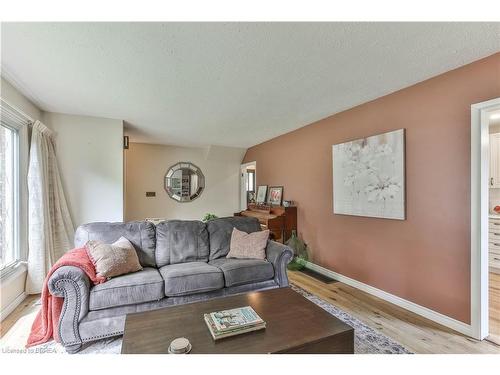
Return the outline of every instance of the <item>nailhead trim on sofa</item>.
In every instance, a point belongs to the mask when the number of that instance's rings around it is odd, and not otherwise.
[[[78,285],[74,280],[68,279],[61,279],[56,282],[55,285],[57,289],[63,292],[64,298],[63,309],[61,313],[60,321],[58,327],[59,338],[60,338],[62,344],[65,346],[73,345],[82,343],[81,339],[79,335],[78,326],[78,320],[80,312],[81,300],[81,296]],[[73,327],[73,331],[74,337],[79,339],[79,341],[71,342],[69,343],[64,341],[61,328],[67,311],[68,302],[67,295],[67,290],[62,286],[64,283],[68,283],[72,285],[75,291],[77,300],[76,303],[76,308],[73,315],[72,321]]]

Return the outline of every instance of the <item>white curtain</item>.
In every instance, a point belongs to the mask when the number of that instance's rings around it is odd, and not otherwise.
[[[39,121],[36,121],[32,128],[28,175],[29,235],[28,272],[25,291],[29,294],[41,293],[44,279],[52,265],[67,251],[72,248],[74,229],[69,212],[62,186],[56,158],[54,141],[52,131]]]

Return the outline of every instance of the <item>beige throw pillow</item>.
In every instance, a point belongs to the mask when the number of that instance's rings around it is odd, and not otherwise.
[[[137,254],[132,244],[124,237],[120,237],[117,241],[112,244],[106,244],[100,241],[92,240],[86,243],[86,250],[96,269],[97,276],[100,276],[110,278],[125,274],[142,270]]]
[[[233,229],[230,245],[230,250],[226,258],[255,259],[266,259],[266,248],[269,235],[269,230],[260,231],[251,233],[247,233],[234,228]]]

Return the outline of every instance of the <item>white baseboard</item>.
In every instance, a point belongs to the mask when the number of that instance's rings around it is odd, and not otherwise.
[[[473,337],[473,333],[472,326],[425,307],[379,289],[325,268],[311,262],[307,262],[306,267],[312,270],[370,294],[382,299],[393,304],[447,327],[463,334]]]
[[[24,292],[23,292],[13,301],[11,303],[1,310],[0,315],[0,322],[2,321],[15,310],[15,308],[21,304],[24,301],[27,296],[28,295]]]

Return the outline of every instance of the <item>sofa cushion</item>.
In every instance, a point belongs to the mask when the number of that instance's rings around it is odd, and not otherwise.
[[[225,282],[225,286],[228,287],[268,280],[274,278],[274,270],[273,266],[270,262],[263,260],[251,259],[220,258],[209,262],[209,264],[218,268],[221,269],[224,275]]]
[[[156,261],[158,268],[169,264],[173,264],[191,262],[207,262],[209,254],[209,241],[208,234],[205,223],[198,221],[169,220],[159,223],[156,228]]]
[[[123,275],[113,278],[106,282],[95,286],[90,290],[89,307],[90,310],[96,310],[125,305],[136,304],[158,300],[165,297],[162,277],[157,269],[148,267],[140,271]]]
[[[186,295],[216,290],[224,287],[224,279],[222,271],[216,267],[203,262],[191,262],[187,263],[182,263],[167,265],[160,268],[160,273],[164,280],[165,288],[165,295],[169,297]]]
[[[99,222],[81,225],[76,229],[74,243],[77,248],[83,247],[89,240],[98,240],[109,244],[116,241],[123,236],[131,242],[135,249],[139,258],[140,264],[144,267],[152,267],[156,266],[155,258],[156,236],[155,225],[146,221],[135,221],[133,222],[124,223],[118,222],[114,223],[106,222]]]
[[[236,228],[241,231],[248,233],[256,232],[261,230],[260,224],[257,218],[236,216],[234,217],[229,217],[210,220],[207,224],[207,229],[209,234],[210,246],[210,252],[209,259],[212,260],[227,256],[230,248],[230,242],[233,228]]]

